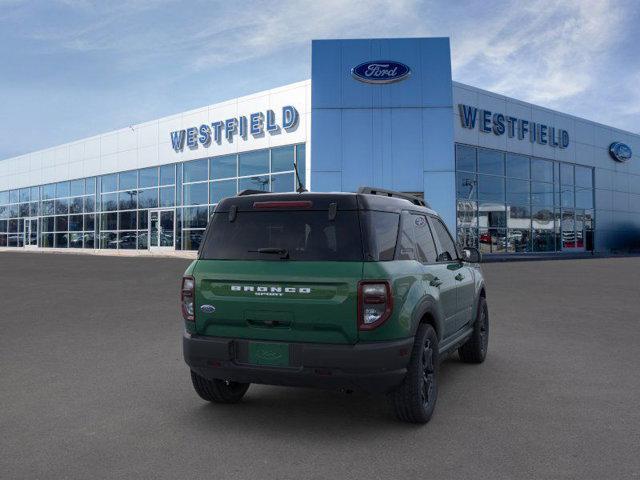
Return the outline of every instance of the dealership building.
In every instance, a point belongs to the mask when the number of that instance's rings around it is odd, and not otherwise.
[[[415,38],[405,39],[322,40],[312,41],[311,79],[189,111],[9,159],[0,160],[0,248],[168,251],[198,249],[210,215],[221,198],[249,189],[279,192],[295,191],[299,180],[311,191],[354,191],[363,185],[414,193],[423,197],[440,213],[461,244],[474,245],[486,254],[519,255],[622,252],[640,249],[640,162],[632,155],[640,151],[639,135],[452,81],[450,47],[448,38]]]

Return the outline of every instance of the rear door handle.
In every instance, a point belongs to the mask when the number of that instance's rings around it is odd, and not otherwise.
[[[460,281],[462,281],[465,277],[461,274],[460,273],[455,276],[455,280]]]
[[[430,281],[430,286],[437,287],[438,287],[443,283],[439,278],[435,277]]]

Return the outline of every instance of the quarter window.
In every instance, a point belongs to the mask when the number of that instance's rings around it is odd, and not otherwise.
[[[434,236],[438,239],[439,243],[437,261],[442,262],[449,262],[457,259],[457,254],[454,242],[443,223],[438,219],[431,218],[430,221]]]
[[[412,220],[415,236],[418,260],[424,263],[431,263],[436,261],[437,254],[435,245],[427,219],[425,215],[412,215]]]

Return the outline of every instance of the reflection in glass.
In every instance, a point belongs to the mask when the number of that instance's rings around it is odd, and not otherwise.
[[[68,248],[68,239],[69,235],[66,233],[58,233],[56,234],[55,235],[55,248]]]
[[[504,177],[498,177],[483,175],[478,175],[478,199],[481,201],[488,201],[501,203],[505,203],[505,187],[504,183],[505,181]]]
[[[469,172],[476,172],[476,148],[474,147],[463,145],[456,145],[456,169]]]
[[[294,180],[294,173],[289,173],[285,174],[271,175],[271,191],[276,193],[289,192],[295,191]]]
[[[69,236],[69,248],[82,248],[83,246],[83,234],[81,233],[70,233]]]
[[[479,246],[481,253],[504,253],[506,250],[506,231],[503,229],[485,229],[481,228],[479,231]]]
[[[239,155],[239,176],[244,176],[260,174],[269,172],[269,150],[261,150],[259,151],[247,152]]]
[[[481,173],[504,176],[505,172],[504,163],[504,152],[479,148],[478,151],[478,172]]]
[[[127,191],[123,191],[119,192],[119,210],[126,210],[133,209],[137,208],[137,196],[138,192],[134,190]]]
[[[133,190],[137,188],[137,171],[130,171],[128,172],[124,172],[119,174],[119,190]]]
[[[175,185],[175,165],[165,165],[160,167],[160,185]]]
[[[65,216],[58,216],[54,217],[55,219],[55,230],[56,232],[60,232],[67,231],[68,229],[68,218],[65,214]]]
[[[183,230],[183,244],[185,250],[198,250],[202,240],[204,234],[204,230]]]
[[[553,162],[551,161],[539,159],[531,159],[531,180],[551,183],[554,181],[553,168]]]
[[[507,246],[507,251],[511,253],[516,253],[527,252],[531,251],[531,231],[528,229],[508,229]]]
[[[508,206],[507,209],[508,216],[507,221],[507,226],[512,229],[531,229],[531,223],[530,210],[529,206]]]
[[[136,249],[137,245],[137,232],[133,231],[119,231],[118,245],[120,249]]]
[[[207,180],[208,178],[208,159],[203,159],[199,160],[195,160],[183,163],[183,174],[185,183]]]
[[[554,205],[554,191],[552,183],[531,182],[531,203],[534,205]]]
[[[84,248],[95,248],[94,236],[94,232],[85,232],[83,236],[84,244]]]
[[[99,237],[100,239],[100,248],[105,249],[117,249],[118,240],[117,239],[117,233],[113,232],[101,232]]]
[[[228,180],[210,183],[210,201],[213,205],[217,203],[224,198],[228,197],[235,196],[237,192],[237,186],[235,178],[234,180]]]
[[[158,167],[154,167],[150,168],[139,170],[139,188],[152,187],[156,187],[158,184]]]
[[[478,210],[478,218],[479,227],[492,228],[502,228],[506,227],[506,206],[502,203],[480,202]]]
[[[271,150],[271,172],[290,171],[294,169],[294,146],[285,146],[283,147],[275,148]]]
[[[514,204],[527,205],[530,201],[530,182],[527,180],[523,180],[508,178],[506,180],[506,200],[508,204]]]
[[[113,211],[117,210],[118,202],[118,193],[110,193],[106,194],[101,194],[101,211]]]
[[[184,191],[183,195],[184,201],[184,205],[204,205],[208,204],[208,183],[198,183],[196,184],[184,185]]]
[[[526,179],[530,179],[530,164],[529,157],[522,155],[507,153],[506,158],[506,173],[507,177]]]
[[[576,234],[575,229],[576,224],[575,219],[575,212],[572,210],[562,210],[561,217],[561,225],[562,247],[564,249],[573,249],[577,248]]]
[[[150,189],[142,190],[138,191],[138,208],[156,208],[158,205],[158,188],[152,188]]]
[[[112,192],[117,190],[117,174],[111,174],[109,175],[104,175],[100,178],[101,184],[101,192]]]
[[[261,176],[256,176],[247,178],[243,178],[239,179],[239,183],[238,188],[239,192],[249,189],[254,190],[269,191],[269,176],[265,175]]]
[[[473,200],[477,198],[477,182],[476,175],[472,173],[462,172],[457,172],[456,177],[456,182],[457,186],[456,189],[457,197],[460,199]]]

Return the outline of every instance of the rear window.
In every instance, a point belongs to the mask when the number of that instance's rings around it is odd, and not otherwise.
[[[329,220],[328,211],[295,210],[297,211],[274,211],[238,212],[234,222],[229,222],[229,214],[225,212],[215,213],[209,225],[207,235],[199,258],[214,260],[279,260],[287,255],[289,260],[310,261],[363,261],[363,252],[358,211],[338,211],[334,220]]]

